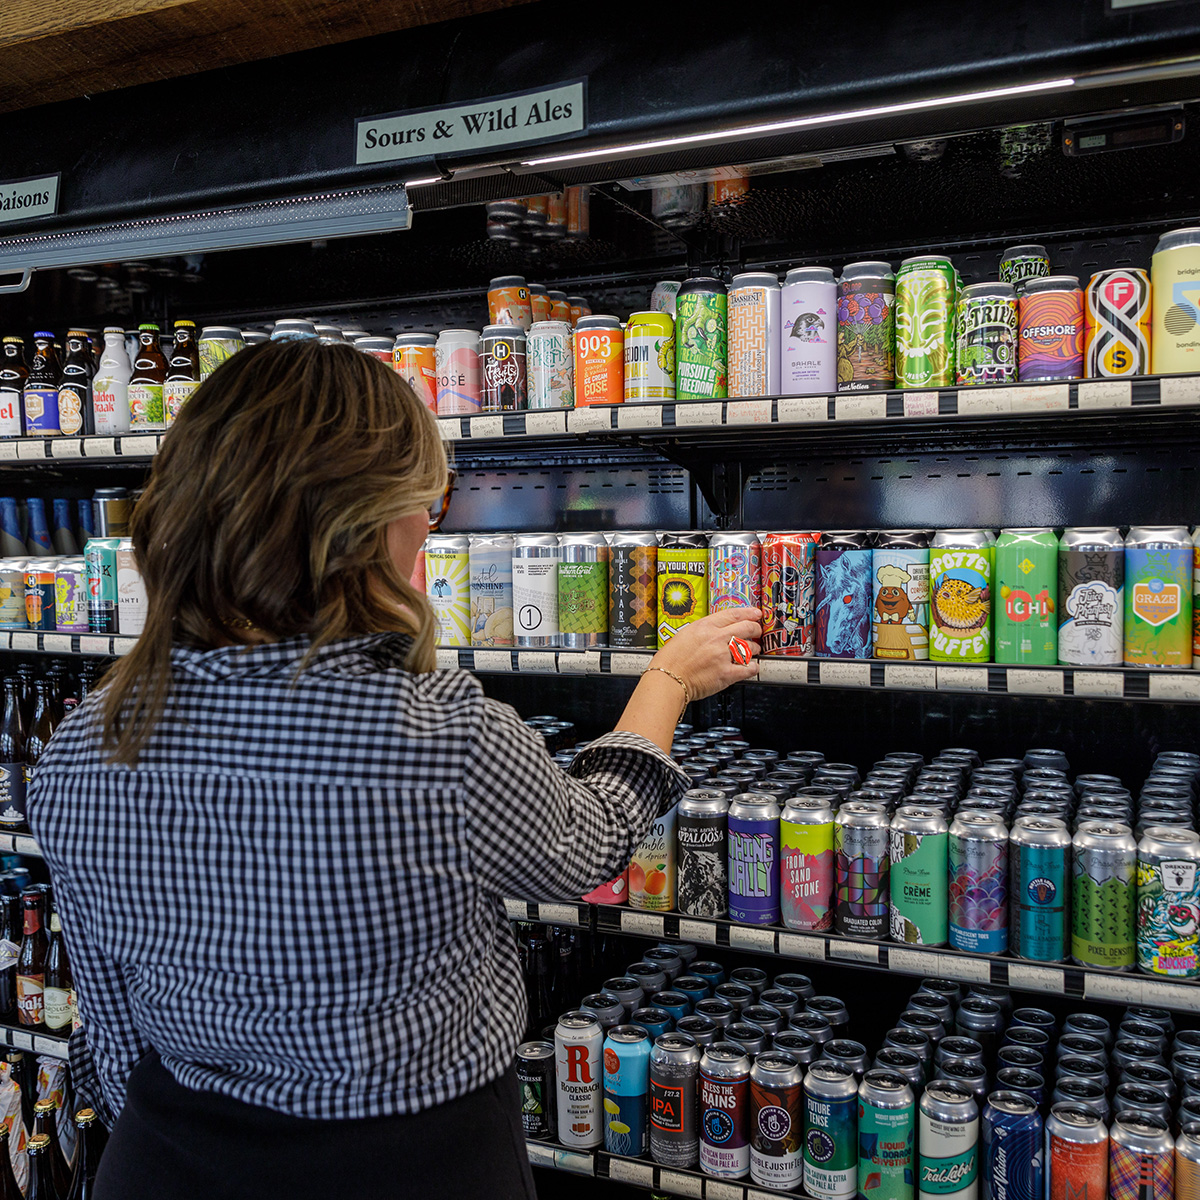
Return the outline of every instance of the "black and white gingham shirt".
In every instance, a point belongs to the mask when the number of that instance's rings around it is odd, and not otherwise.
[[[76,979],[87,1045],[72,1045],[77,1091],[111,1122],[123,1107],[128,1072],[151,1047],[181,1084],[306,1118],[366,1118],[408,1113],[457,1098],[491,1081],[511,1063],[525,1020],[525,1001],[514,942],[501,898],[556,899],[576,897],[619,872],[656,814],[680,788],[682,776],[653,744],[637,735],[611,734],[592,744],[565,775],[511,708],[486,698],[474,677],[455,670],[412,676],[401,667],[408,641],[397,634],[350,639],[322,650],[296,680],[306,640],[208,651],[175,650],[172,699],[136,769],[108,764],[99,749],[99,710],[94,696],[62,724],[37,769],[29,800],[31,825],[48,861]]]

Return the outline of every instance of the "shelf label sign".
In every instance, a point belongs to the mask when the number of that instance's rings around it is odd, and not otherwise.
[[[55,174],[9,181],[0,181],[0,225],[42,217],[55,215],[58,210],[60,175]]]
[[[546,88],[478,100],[465,104],[412,110],[359,119],[356,123],[356,163],[403,162],[549,141],[578,135],[586,131],[586,80],[575,80]]]

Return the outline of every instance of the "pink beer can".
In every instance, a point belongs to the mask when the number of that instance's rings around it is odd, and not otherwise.
[[[797,657],[813,657],[815,649],[815,545],[821,537],[820,532],[796,532],[792,533],[769,533],[762,539],[762,652],[766,655]]]
[[[481,375],[479,349],[479,334],[471,330],[450,329],[441,331],[438,337],[435,350],[437,381],[437,412],[439,416],[473,415],[481,411]]]
[[[402,333],[397,336],[391,350],[392,369],[411,386],[419,399],[432,411],[437,412],[438,389],[437,382],[436,344],[437,338],[432,333]]]
[[[714,612],[743,607],[760,608],[762,551],[758,535],[754,533],[729,532],[711,534],[709,540],[710,569],[709,588],[709,611]]]

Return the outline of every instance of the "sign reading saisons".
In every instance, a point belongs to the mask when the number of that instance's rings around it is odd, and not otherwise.
[[[403,162],[549,141],[580,134],[586,129],[586,80],[577,80],[542,89],[518,93],[446,107],[428,108],[359,119],[356,123],[356,163]]]
[[[57,212],[60,176],[54,175],[0,182],[0,226],[37,217],[53,215]]]

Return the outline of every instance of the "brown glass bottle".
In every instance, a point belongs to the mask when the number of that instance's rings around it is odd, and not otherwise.
[[[22,1194],[17,1183],[13,1169],[9,1140],[9,1131],[7,1125],[0,1125],[0,1200],[22,1200]]]
[[[27,1146],[28,1180],[24,1200],[60,1200],[52,1175],[52,1149],[48,1135],[33,1135]]]
[[[159,345],[159,325],[150,323],[139,325],[139,344],[128,391],[131,415],[131,427],[135,432],[141,430],[160,430],[164,429],[163,397],[168,365]]]
[[[22,1119],[25,1129],[32,1128],[34,1103],[36,1099],[36,1068],[31,1068],[29,1059],[23,1052],[13,1049],[5,1051],[5,1061],[9,1079],[17,1084],[21,1099]]]
[[[67,1037],[71,1034],[76,1018],[76,996],[70,964],[58,914],[53,910],[50,919],[50,933],[45,965],[45,1022],[48,1032],[56,1036]]]
[[[107,1139],[107,1133],[94,1110],[90,1108],[82,1108],[76,1114],[77,1144],[76,1159],[71,1189],[65,1200],[93,1200],[96,1175]],[[0,1194],[0,1200],[6,1199]]]
[[[17,1020],[16,989],[16,968],[22,936],[22,923],[18,898],[7,895],[0,895],[0,1022],[11,1024]]]
[[[58,1197],[64,1197],[70,1188],[71,1173],[59,1140],[57,1126],[58,1104],[52,1099],[44,1099],[35,1103],[34,1136],[44,1135],[48,1137],[50,1144],[50,1159],[51,1175]]]
[[[35,683],[35,704],[33,716],[26,737],[25,770],[26,786],[31,782],[36,765],[49,742],[56,726],[56,715],[50,680],[46,678],[38,678]]]
[[[26,735],[18,679],[11,676],[4,679],[3,713],[0,717],[0,831],[13,833],[27,831],[25,808],[25,750]]]
[[[69,331],[59,384],[59,417],[60,429],[64,435],[90,435],[94,433],[94,422],[92,402],[92,380],[94,373],[94,361],[91,344],[85,331],[74,328]]]
[[[6,336],[0,344],[0,437],[15,437],[24,435],[23,389],[29,373],[25,358],[24,340],[15,336]]]
[[[164,419],[167,426],[171,425],[199,383],[199,355],[194,321],[180,320],[174,323],[174,334],[164,390]]]
[[[23,937],[17,963],[17,994],[18,1024],[23,1027],[43,1030],[44,1023],[45,960],[48,947],[45,929],[45,895],[39,888],[31,887],[24,890],[21,897],[23,916]]]

